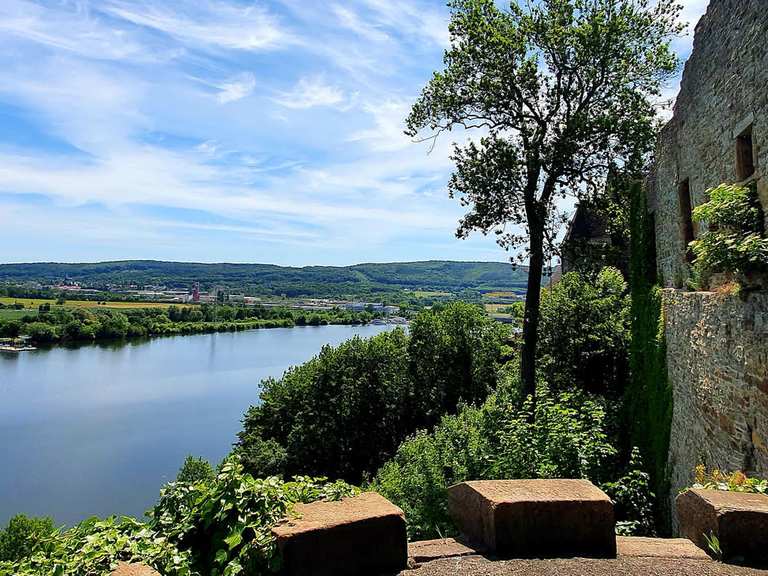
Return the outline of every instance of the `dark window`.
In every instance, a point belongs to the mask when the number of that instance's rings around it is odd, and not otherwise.
[[[682,236],[686,258],[690,262],[693,256],[692,252],[689,247],[689,243],[694,240],[694,231],[692,217],[692,207],[690,189],[690,179],[686,179],[679,184],[678,193],[680,210],[681,228]]]
[[[751,177],[755,172],[755,167],[753,145],[752,126],[751,126],[737,137],[736,145],[737,151],[736,167],[737,179],[743,181]]]

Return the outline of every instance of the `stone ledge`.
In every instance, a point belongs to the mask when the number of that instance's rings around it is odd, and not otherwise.
[[[490,552],[499,556],[524,558],[570,556],[616,557],[615,521],[612,502],[609,497],[587,480],[509,480],[465,482],[448,488],[449,509],[463,535],[471,542],[483,545]]]
[[[402,570],[407,564],[407,536],[404,516],[402,510],[378,494],[371,492],[334,502],[319,502],[295,505],[294,512],[297,517],[273,528],[283,563],[283,574],[309,576],[375,574]]]
[[[677,513],[681,535],[689,539],[705,551],[709,551],[705,536],[713,535],[718,538],[724,560],[742,559],[749,563],[762,564],[768,562],[768,496],[763,495],[710,490],[691,489],[679,495],[676,500]]]
[[[417,563],[421,563],[428,562],[442,558],[446,558],[466,556],[480,553],[482,551],[474,547],[470,547],[459,541],[453,538],[447,538],[443,539],[439,539],[411,542],[408,545],[408,555],[409,559]]]
[[[649,558],[671,558],[701,560],[712,560],[705,552],[688,539],[684,538],[667,539],[640,537],[619,537],[617,539],[617,557]]]

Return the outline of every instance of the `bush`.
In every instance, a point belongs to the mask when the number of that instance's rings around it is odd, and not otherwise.
[[[395,452],[400,442],[417,429],[433,426],[444,412],[454,412],[460,401],[475,402],[484,399],[495,384],[502,351],[503,327],[495,323],[478,308],[457,302],[440,310],[421,313],[410,327],[411,337],[399,329],[367,339],[354,338],[336,347],[324,347],[319,355],[303,365],[289,369],[280,380],[268,379],[263,382],[260,405],[248,409],[236,449],[250,472],[257,476],[280,473],[288,477],[297,474],[319,475],[359,482],[366,473],[372,473]]]
[[[21,514],[11,518],[8,525],[4,530],[0,530],[0,562],[7,561],[15,562],[28,557],[37,550],[44,550],[46,541],[55,530],[51,518],[30,518]]]
[[[650,489],[650,475],[644,471],[640,452],[635,448],[632,453],[627,473],[617,481],[604,484],[603,489],[611,498],[615,504],[614,508],[617,521],[616,529],[618,535],[633,536],[655,536],[654,503],[655,496]]]
[[[694,488],[709,489],[714,490],[764,494],[768,494],[768,479],[761,479],[748,476],[740,471],[729,473],[716,469],[710,471],[703,465],[696,466]]]
[[[754,188],[723,184],[708,191],[709,201],[693,209],[693,220],[708,223],[708,230],[690,244],[695,257],[695,275],[705,282],[712,273],[734,273],[741,276],[750,272],[765,272],[768,268],[768,239],[764,236],[762,211]]]
[[[539,353],[546,379],[554,389],[563,389],[573,386],[596,393],[618,396],[623,392],[629,376],[630,302],[627,285],[621,272],[615,268],[604,268],[594,277],[573,272],[564,275],[558,283],[542,293]]]
[[[40,343],[49,343],[57,341],[59,337],[59,334],[56,326],[43,322],[32,322],[27,325],[25,329],[26,334],[30,336],[33,341]]]
[[[480,407],[464,406],[456,416],[445,416],[432,433],[420,432],[403,442],[395,456],[379,470],[373,482],[373,487],[404,510],[408,524],[409,535],[413,538],[428,538],[455,533],[447,511],[447,486],[470,479],[586,477],[599,482],[607,475],[604,471],[615,453],[603,432],[605,413],[600,400],[579,392],[551,393],[546,386],[539,386],[535,409],[528,398],[520,408],[516,395],[515,381],[502,387]]]
[[[176,480],[178,482],[194,483],[199,482],[212,482],[216,476],[213,468],[207,460],[188,455],[177,475]]]
[[[120,561],[146,563],[166,576],[231,576],[244,573],[256,576],[275,572],[280,566],[272,528],[281,520],[289,516],[293,503],[337,499],[357,493],[358,489],[340,482],[329,483],[322,479],[299,477],[290,482],[283,482],[274,477],[260,480],[244,473],[242,466],[235,458],[225,461],[212,482],[173,482],[164,488],[156,505],[149,513],[149,522],[143,522],[127,517],[88,520],[67,531],[53,532],[24,557],[0,563],[0,576],[107,576]]]

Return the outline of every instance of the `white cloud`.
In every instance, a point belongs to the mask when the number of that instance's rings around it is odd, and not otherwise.
[[[219,103],[224,104],[242,99],[250,95],[254,90],[256,86],[256,81],[255,76],[251,73],[242,73],[218,85],[220,91],[216,96]]]
[[[137,1],[111,0],[103,7],[104,11],[134,24],[162,32],[184,43],[197,47],[212,47],[237,50],[254,51],[273,49],[291,42],[290,36],[279,24],[276,18],[267,11],[264,7],[254,4],[241,7],[228,2],[212,0],[184,0],[174,3],[172,9],[167,2],[151,0]]]
[[[0,4],[0,33],[11,35],[56,50],[64,51],[92,59],[115,60],[131,59],[136,60],[150,60],[161,59],[162,51],[150,51],[143,43],[127,30],[114,26],[107,26],[82,6],[76,6],[74,10],[62,9],[49,9],[25,0],[3,0]],[[173,54],[164,54],[167,58]]]
[[[364,110],[372,116],[374,124],[372,127],[354,132],[347,140],[354,142],[359,141],[366,142],[373,151],[390,151],[399,150],[413,146],[413,140],[404,134],[404,121],[410,109],[410,103],[402,100],[390,100],[378,103],[369,103],[364,105]]]
[[[273,100],[284,107],[294,109],[306,109],[315,107],[332,106],[338,106],[345,103],[347,100],[343,91],[338,87],[327,83],[321,75],[302,77],[294,87],[289,91],[280,93]]]

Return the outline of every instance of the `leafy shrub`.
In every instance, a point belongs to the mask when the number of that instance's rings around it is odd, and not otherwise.
[[[33,551],[45,547],[45,542],[55,530],[52,520],[48,518],[30,518],[21,514],[11,518],[8,525],[4,530],[0,530],[0,561],[17,561],[28,557]]]
[[[617,534],[628,536],[655,536],[655,525],[653,505],[655,496],[650,489],[650,475],[644,471],[641,456],[639,450],[635,448],[632,453],[627,473],[617,481],[604,484],[603,489],[615,503],[616,525]]]
[[[566,274],[550,289],[542,292],[539,354],[542,360],[543,370],[550,385],[557,389],[575,386],[596,393],[617,395],[623,392],[628,376],[630,329],[630,300],[626,283],[621,272],[615,268],[605,267],[594,277],[574,272]]]
[[[601,401],[582,392],[551,393],[546,386],[539,386],[535,408],[529,398],[520,408],[516,393],[517,387],[512,383],[502,387],[480,407],[463,406],[457,415],[444,417],[432,433],[421,431],[402,443],[396,455],[379,470],[373,482],[373,487],[404,510],[410,537],[426,538],[453,533],[454,529],[447,512],[447,486],[469,479],[586,477],[598,481],[603,480],[603,470],[615,453],[603,430],[605,414]]]
[[[293,503],[337,499],[357,493],[357,489],[341,482],[328,483],[323,479],[300,477],[286,483],[274,477],[260,480],[244,473],[242,465],[234,457],[223,463],[213,482],[173,482],[164,487],[147,523],[126,517],[88,520],[67,531],[55,531],[44,537],[19,559],[0,563],[0,576],[107,576],[119,561],[145,562],[166,576],[233,576],[243,573],[255,576],[272,573],[279,569],[279,559],[271,528],[290,515]]]
[[[415,430],[433,426],[445,412],[454,412],[459,402],[481,402],[495,386],[502,350],[503,327],[494,322],[478,307],[455,302],[438,311],[422,312],[410,326],[410,336],[399,329],[367,339],[354,338],[336,347],[325,346],[318,356],[303,365],[289,369],[280,380],[268,379],[263,382],[260,405],[248,409],[236,451],[254,476],[282,473],[285,477],[299,474],[323,475],[358,482],[367,473],[372,473],[395,452],[400,442]]]
[[[708,489],[726,491],[751,493],[768,494],[768,479],[751,478],[740,471],[731,473],[727,473],[717,469],[710,471],[703,465],[696,466],[694,488]]]
[[[223,463],[215,480],[212,484],[178,482],[167,485],[161,492],[159,501],[149,514],[151,518],[150,526],[179,549],[189,551],[192,566],[202,574],[230,576],[241,573],[256,575],[277,571],[279,565],[276,542],[271,530],[279,521],[289,516],[292,503],[322,500],[335,500],[356,494],[359,490],[342,482],[327,483],[324,479],[297,477],[292,482],[284,482],[275,477],[256,479],[244,472],[243,467],[237,459],[232,458]]]
[[[742,274],[754,271],[760,272],[768,270],[768,238],[764,237],[762,212],[754,188],[723,184],[708,191],[709,201],[693,209],[693,220],[700,222],[706,222],[709,229],[690,245],[695,257],[695,271],[705,281],[712,273],[727,272]]]
[[[176,480],[178,482],[194,483],[197,482],[211,482],[215,479],[216,475],[213,468],[207,460],[188,455],[177,475]]]

